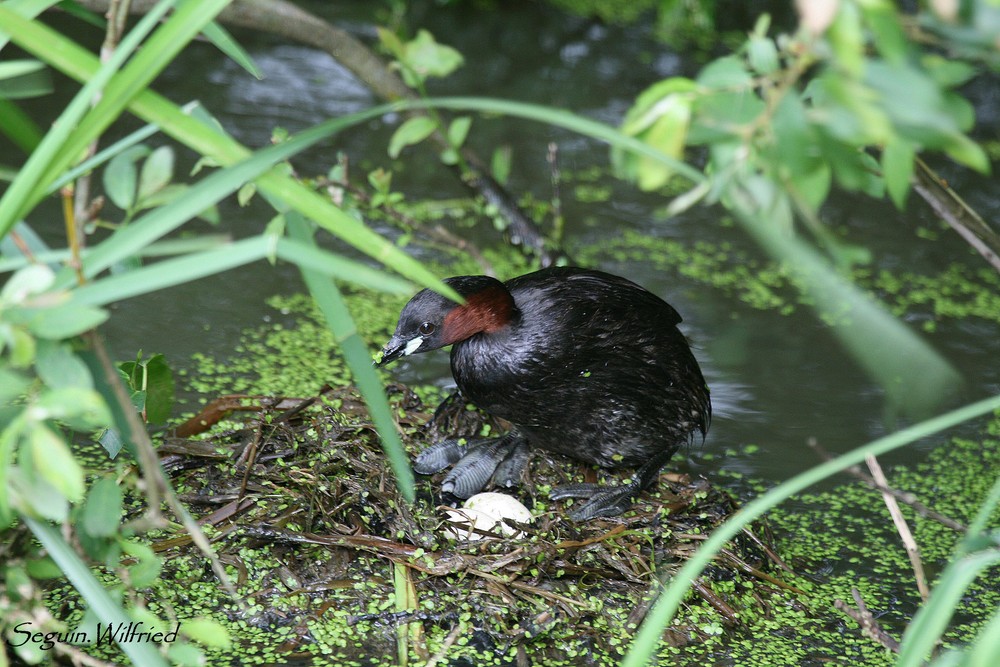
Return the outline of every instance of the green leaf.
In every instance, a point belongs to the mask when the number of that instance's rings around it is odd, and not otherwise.
[[[778,50],[773,40],[765,36],[753,35],[749,40],[747,46],[748,61],[752,69],[759,74],[764,75],[768,75],[778,70],[779,66]]]
[[[52,559],[47,556],[33,559],[27,562],[26,567],[26,571],[32,578],[39,579],[50,579],[63,578],[63,573]]]
[[[35,469],[42,478],[54,487],[70,502],[77,502],[84,497],[84,471],[61,437],[44,424],[36,423],[30,427],[28,436],[32,454],[32,459]]]
[[[303,268],[302,273],[309,290],[324,316],[353,374],[355,383],[363,397],[381,438],[383,446],[396,479],[397,488],[407,501],[412,502],[415,498],[415,485],[413,472],[399,436],[380,378],[373,368],[369,349],[358,333],[352,317],[335,282],[326,279],[316,271]],[[302,216],[294,213],[287,216],[290,236],[297,242],[304,245],[315,245],[310,229]]]
[[[883,151],[882,158],[882,170],[886,188],[889,195],[896,207],[902,211],[905,207],[906,200],[910,189],[914,168],[914,161],[916,153],[914,145],[905,139],[900,138],[887,144]]]
[[[490,167],[490,172],[495,180],[502,185],[506,185],[510,176],[512,164],[512,149],[510,145],[505,145],[496,148],[492,153]]]
[[[688,79],[676,77],[655,84],[643,92],[623,120],[622,131],[639,139],[661,154],[679,162],[682,158],[692,111],[694,83]],[[612,162],[617,174],[621,177],[636,181],[642,190],[651,190],[664,186],[674,172],[673,167],[660,159],[617,149],[612,149]]]
[[[417,75],[422,82],[428,77],[446,77],[463,64],[464,60],[460,52],[449,46],[440,44],[436,41],[431,33],[421,28],[414,39],[404,45],[403,61],[407,68]]]
[[[971,80],[979,71],[968,62],[960,60],[946,58],[936,53],[922,55],[920,61],[931,78],[942,88],[950,88],[960,86]]]
[[[190,643],[171,643],[167,649],[167,657],[173,667],[204,667],[207,663],[206,657],[203,651],[195,645]]]
[[[108,454],[110,458],[114,459],[123,448],[126,443],[118,430],[113,428],[108,428],[103,431],[99,437],[98,441]]]
[[[28,378],[20,373],[9,370],[0,366],[0,405],[6,405],[23,394],[31,383]]]
[[[384,27],[378,26],[376,30],[379,40],[383,47],[392,55],[397,59],[402,59],[405,47],[398,35],[393,32],[388,30]]]
[[[693,120],[688,141],[691,145],[741,141],[747,127],[766,111],[766,104],[750,90],[746,89],[741,92],[733,92],[726,90],[707,92],[695,98]]]
[[[26,154],[30,153],[35,150],[44,135],[33,117],[12,101],[0,99],[0,132],[7,136],[12,142]]]
[[[21,309],[25,324],[31,332],[40,338],[51,339],[64,339],[73,337],[96,327],[108,319],[109,315],[105,310],[86,305],[71,302],[49,308],[41,308]]]
[[[448,140],[452,147],[457,148],[461,147],[465,141],[471,128],[472,120],[471,116],[461,116],[453,120],[450,124],[447,131]]]
[[[10,365],[16,368],[26,368],[36,361],[37,341],[30,333],[20,326],[9,327],[4,326],[8,333],[6,342],[10,348]],[[17,311],[8,311],[8,317],[16,316]]]
[[[36,409],[44,414],[46,419],[58,420],[75,429],[81,431],[106,427],[110,422],[111,416],[106,404],[101,396],[96,390],[77,387],[65,386],[42,393],[36,403]]]
[[[0,80],[9,79],[44,70],[45,64],[36,60],[22,59],[5,61],[0,63]]]
[[[136,201],[138,177],[138,171],[135,163],[139,159],[149,154],[149,148],[139,145],[128,148],[111,159],[108,163],[103,173],[103,182],[105,193],[112,202],[119,208],[126,211],[131,211]]]
[[[52,92],[53,86],[50,72],[45,67],[44,63],[34,60],[12,60],[5,62],[0,62],[0,99],[12,100],[44,96]]]
[[[60,523],[66,521],[69,516],[70,504],[64,494],[37,473],[29,461],[29,465],[14,466],[9,471],[7,478],[7,489],[10,495],[10,507],[14,509],[24,518],[34,516]]]
[[[48,266],[41,264],[32,264],[15,272],[7,281],[0,292],[0,303],[9,305],[23,303],[28,297],[45,291],[54,283],[55,274]]]
[[[111,537],[117,533],[120,525],[123,505],[123,494],[114,477],[106,476],[94,483],[88,494],[82,510],[82,527],[91,537]]]
[[[863,462],[867,456],[879,456],[966,421],[1000,408],[1000,394],[919,423],[866,444],[834,459],[825,462],[797,475],[744,505],[739,512],[713,531],[709,537],[671,578],[668,586],[663,588],[633,639],[628,651],[621,663],[621,667],[646,667],[659,647],[663,630],[669,626],[692,584],[730,540],[739,535],[743,528],[775,507],[815,484],[831,477],[836,473]],[[917,660],[923,660],[926,652],[914,651]],[[918,635],[912,622],[906,634]],[[932,636],[931,643],[937,642]]]
[[[231,645],[231,640],[225,627],[213,619],[202,617],[185,620],[181,627],[181,634],[207,647],[223,649],[228,649]]]
[[[62,387],[74,387],[86,389],[93,389],[94,385],[89,369],[83,361],[75,355],[68,344],[49,340],[41,340],[38,345],[37,358],[37,371],[40,378],[49,388],[56,389]]]
[[[661,110],[661,115],[656,121],[640,138],[667,156],[680,160],[683,156],[684,147],[691,116],[691,98],[687,96],[675,96],[666,102]],[[649,191],[664,186],[673,174],[673,170],[659,162],[641,156],[638,166],[638,185],[642,190]]]
[[[139,179],[136,201],[140,203],[144,202],[167,186],[173,178],[174,164],[174,150],[168,146],[162,146],[155,149],[144,161]]]
[[[735,56],[724,56],[713,61],[704,67],[697,76],[697,83],[702,86],[721,90],[728,89],[740,89],[752,87],[753,78],[742,60]]]
[[[792,173],[789,180],[795,188],[796,192],[814,212],[818,210],[826,200],[832,184],[832,172],[828,165],[822,163],[810,171]]]
[[[888,60],[895,63],[902,63],[909,57],[909,43],[903,31],[898,11],[892,2],[888,0],[869,0],[859,4],[865,19],[868,23],[870,33],[881,55]]]
[[[774,111],[773,121],[771,125],[776,144],[776,155],[783,173],[796,174],[815,170],[822,162],[820,149],[814,129],[808,120],[806,110],[801,98],[793,94],[787,94],[782,97]]]
[[[129,580],[135,588],[144,588],[150,586],[158,580],[162,569],[162,561],[148,545],[133,541],[122,541],[121,545],[124,552],[136,559],[136,563],[128,567],[129,575]],[[163,622],[156,625],[162,627]],[[151,619],[150,624],[154,625]]]
[[[672,77],[655,83],[640,93],[632,107],[628,110],[621,124],[621,131],[630,136],[636,136],[653,125],[662,114],[662,105],[676,99],[679,95],[694,94],[697,90],[697,85],[692,80],[681,77]]]
[[[952,137],[944,147],[945,153],[954,160],[984,174],[990,173],[990,159],[982,147],[966,136],[959,134]]]
[[[126,375],[129,387],[135,392],[141,392],[143,396],[142,405],[139,409],[146,411],[146,420],[152,424],[163,424],[169,419],[173,404],[175,388],[171,369],[162,354],[156,354],[146,360],[122,363],[119,367]]]
[[[258,79],[263,79],[262,74],[249,54],[217,21],[212,21],[204,27],[202,34],[220,50],[252,76]]]
[[[860,13],[856,4],[852,2],[844,2],[840,5],[834,20],[827,33],[833,52],[832,64],[852,77],[859,77],[863,70],[865,51],[864,35]]]
[[[437,126],[436,122],[428,116],[417,116],[408,119],[394,132],[389,142],[388,155],[393,159],[397,158],[404,147],[416,144],[422,141],[433,133]]]
[[[45,194],[53,194],[65,185],[93,171],[127,149],[138,146],[142,142],[158,132],[160,128],[154,125],[148,124],[109,145],[90,158],[79,163],[61,174],[50,186]]]
[[[67,579],[79,592],[89,607],[104,624],[119,624],[126,625],[132,620],[121,606],[113,599],[96,578],[89,568],[64,539],[57,528],[31,518],[26,517],[24,521],[63,571]],[[149,667],[167,667],[167,663],[160,655],[156,646],[145,642],[121,642],[120,647],[133,664]]]

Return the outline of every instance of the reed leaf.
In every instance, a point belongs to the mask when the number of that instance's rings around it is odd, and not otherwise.
[[[113,599],[96,578],[87,565],[78,556],[71,545],[67,543],[57,528],[33,518],[23,517],[25,523],[63,573],[68,581],[80,594],[94,614],[105,624],[121,624],[126,625],[133,620],[125,609]],[[146,642],[125,641],[119,643],[120,648],[129,657],[133,664],[148,667],[167,667],[168,664],[160,654],[156,645]]]
[[[355,384],[365,400],[374,423],[381,437],[384,449],[396,478],[396,485],[406,500],[412,503],[415,499],[415,480],[408,458],[398,434],[391,410],[386,398],[381,379],[373,367],[371,352],[358,333],[352,317],[336,284],[311,268],[302,268],[302,274],[307,286],[325,318],[354,377]],[[290,237],[300,245],[311,245],[315,243],[307,222],[301,215],[292,212],[286,216]]]
[[[622,663],[622,667],[641,667],[648,664],[659,647],[662,633],[672,620],[691,585],[729,540],[737,536],[743,528],[789,498],[847,468],[862,463],[868,455],[879,456],[956,425],[1000,408],[1000,394],[968,405],[909,427],[879,439],[797,475],[746,504],[737,514],[717,528],[676,574],[659,596],[638,631]]]

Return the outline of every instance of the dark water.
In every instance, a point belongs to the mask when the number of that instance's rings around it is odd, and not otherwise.
[[[704,450],[718,453],[750,443],[761,446],[752,456],[730,455],[722,464],[773,482],[816,463],[804,442],[815,436],[831,451],[845,451],[899,427],[880,390],[860,370],[825,327],[804,308],[789,316],[753,309],[732,298],[637,261],[619,265],[610,259],[602,268],[629,276],[669,300],[681,313],[713,389],[717,415]],[[433,82],[431,93],[492,96],[565,108],[615,124],[638,93],[657,79],[673,75],[693,75],[701,65],[696,57],[670,51],[639,30],[604,26],[565,17],[533,3],[501,3],[495,12],[479,12],[464,7],[446,9],[427,3],[418,23],[464,54],[467,63],[450,79]],[[248,32],[235,32],[265,75],[261,81],[253,78],[208,44],[193,44],[158,81],[155,88],[177,102],[200,99],[237,139],[254,148],[267,144],[275,125],[292,131],[378,103],[369,92],[329,56],[304,47]],[[260,264],[115,306],[117,315],[105,329],[120,356],[129,357],[135,350],[160,351],[181,367],[195,351],[223,358],[230,354],[241,330],[269,316],[264,297],[303,290],[295,269]],[[927,209],[914,200],[903,215],[885,204],[844,196],[830,203],[824,219],[872,248],[877,266],[934,274],[956,260],[975,266],[980,262],[955,235],[942,231],[934,241],[920,239],[914,232],[919,225],[937,227]],[[638,193],[626,184],[608,183],[615,194],[609,202],[573,202],[570,190],[562,192],[570,249],[595,243],[622,230],[639,230],[688,242],[709,240],[761,255],[737,227],[719,225],[720,211],[700,208],[668,221],[657,221],[653,213],[665,200]],[[512,191],[532,193],[543,201],[551,196],[546,144],[558,141],[562,169],[569,172],[607,163],[606,147],[545,125],[501,118],[475,121],[470,142],[484,157],[500,144],[513,146]],[[929,339],[965,375],[969,399],[1000,391],[1000,336],[994,324],[971,320],[943,322]],[[361,169],[390,164],[384,151],[395,124],[372,121],[295,160],[302,174],[326,173],[337,151],[346,151]],[[429,152],[409,152],[393,184],[411,199],[462,196],[464,191]],[[987,219],[1000,213],[1000,193],[994,181],[942,167],[944,175]],[[316,2],[301,4],[372,41],[374,36],[363,15],[365,4]],[[239,236],[257,233],[274,213],[257,203],[243,210],[232,203],[223,206],[223,230]],[[444,356],[412,362],[403,375],[412,378],[445,372]],[[996,109],[995,87],[985,87],[972,95],[985,109]],[[997,133],[996,113],[986,113],[986,135]],[[83,28],[80,40],[99,42],[100,34]],[[485,224],[478,243],[498,242]],[[54,107],[48,102],[37,105],[40,118]]]

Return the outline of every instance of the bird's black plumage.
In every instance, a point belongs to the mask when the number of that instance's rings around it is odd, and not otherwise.
[[[409,353],[422,352],[452,344],[451,369],[459,389],[468,400],[489,413],[512,423],[518,436],[516,446],[538,447],[607,468],[640,467],[640,472],[655,465],[652,478],[680,445],[688,441],[694,431],[706,434],[711,418],[709,391],[687,341],[677,326],[682,319],[668,303],[631,281],[599,271],[562,267],[545,269],[502,283],[486,276],[461,276],[444,281],[467,300],[462,306],[428,289],[418,293],[404,308],[395,333],[385,348],[382,364]]]

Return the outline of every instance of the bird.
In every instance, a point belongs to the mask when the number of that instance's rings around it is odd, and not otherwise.
[[[542,449],[607,469],[636,468],[630,482],[613,486],[583,482],[556,487],[549,496],[554,500],[580,499],[568,516],[576,521],[615,516],[629,510],[638,494],[658,480],[660,471],[680,446],[690,442],[697,430],[704,440],[711,421],[710,391],[686,337],[678,328],[682,317],[666,301],[628,279],[597,270],[575,267],[549,267],[502,282],[486,275],[456,276],[442,281],[464,299],[459,303],[431,289],[420,290],[403,308],[394,332],[375,361],[381,367],[398,359],[451,345],[451,371],[460,393],[478,408],[513,425],[506,434],[488,438],[450,438],[428,447],[416,457],[413,468],[419,474],[432,474],[454,465],[441,484],[441,491],[466,499],[491,482],[509,488],[517,483],[533,449]]]

